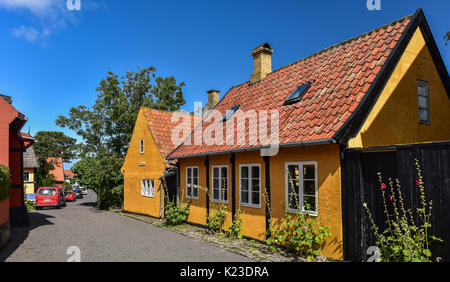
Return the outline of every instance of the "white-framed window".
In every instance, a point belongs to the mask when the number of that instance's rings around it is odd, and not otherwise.
[[[147,197],[155,197],[155,183],[154,179],[142,179],[141,182],[141,195]]]
[[[198,199],[199,195],[198,188],[198,174],[199,170],[198,167],[186,167],[186,197],[192,199]]]
[[[30,182],[30,172],[28,171],[24,171],[23,176],[23,180],[26,184],[26,182]]]
[[[144,139],[141,139],[140,142],[140,153],[143,154],[145,152]]]
[[[291,162],[285,163],[285,194],[286,210],[289,212],[304,212],[313,215],[318,215],[318,202],[317,169],[317,162],[313,161],[311,162]]]
[[[243,164],[239,166],[239,175],[240,183],[239,187],[240,199],[240,205],[249,207],[260,208],[261,206],[261,168],[260,164]]]
[[[418,80],[418,103],[419,119],[419,123],[422,124],[429,125],[430,123],[430,116],[429,95],[429,87],[428,82]]]
[[[212,186],[211,184],[212,192],[212,200],[215,202],[228,203],[228,166],[224,165],[214,165],[216,166],[212,166]]]

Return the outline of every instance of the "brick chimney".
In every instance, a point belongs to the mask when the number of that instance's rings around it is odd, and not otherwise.
[[[219,101],[219,97],[220,91],[216,90],[209,90],[208,92],[207,90],[208,96],[208,102],[205,106],[204,110],[204,114],[207,113],[208,113],[216,106]]]
[[[254,73],[250,77],[250,84],[261,80],[265,78],[268,74],[272,72],[271,61],[271,57],[273,50],[268,43],[264,43],[253,50],[251,53],[254,59]]]

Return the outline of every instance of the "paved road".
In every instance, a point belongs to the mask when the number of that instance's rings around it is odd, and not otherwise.
[[[35,211],[29,214],[31,226],[27,228],[18,228],[12,230],[13,241],[0,253],[0,261],[66,261],[70,257],[66,253],[69,246],[78,246],[81,252],[81,261],[160,261],[164,262],[171,261],[199,261],[203,262],[220,261],[249,261],[245,257],[225,251],[207,243],[195,240],[173,232],[159,228],[153,225],[116,214],[97,211],[92,205],[95,200],[95,194],[89,190],[89,195],[73,203],[68,203],[66,207],[60,210],[54,209]]]

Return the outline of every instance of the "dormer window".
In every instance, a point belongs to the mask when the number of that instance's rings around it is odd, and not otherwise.
[[[239,105],[237,106],[232,107],[230,110],[228,110],[223,119],[223,122],[225,122],[238,110],[240,106]]]
[[[309,82],[300,86],[286,99],[285,104],[286,105],[294,104],[295,103],[299,102],[304,95],[308,91],[311,86],[311,83]]]

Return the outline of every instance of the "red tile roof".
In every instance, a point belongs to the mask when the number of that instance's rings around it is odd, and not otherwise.
[[[241,111],[279,110],[279,144],[331,140],[356,109],[360,103],[402,35],[412,17],[408,16],[370,32],[340,43],[301,60],[274,71],[267,76],[264,80],[251,84],[247,82],[232,88],[223,98],[215,108],[223,114],[234,106],[239,105]],[[168,156],[169,159],[229,151],[257,148],[262,144],[249,145],[247,129],[245,145],[191,145],[183,144]],[[308,82],[313,82],[310,88],[299,102],[288,106],[284,105],[285,100],[301,85]],[[204,121],[203,129],[212,123]],[[223,131],[225,137],[225,123]],[[196,131],[202,129],[198,127]]]
[[[72,179],[76,176],[75,175],[71,170],[64,170],[64,175],[70,178],[71,179]]]
[[[181,124],[181,129],[183,129],[187,132],[191,133],[193,129],[193,116],[188,113],[176,113],[181,117],[183,116],[189,118],[192,123],[184,125],[177,120],[173,123],[171,120],[174,113],[170,112],[161,111],[143,107],[142,110],[145,117],[147,121],[148,127],[151,132],[156,144],[163,158],[172,151],[179,145],[182,143],[186,136],[178,138],[173,143],[171,135],[173,131],[177,125]]]
[[[62,158],[50,157],[48,159],[47,157],[47,162],[51,162],[54,166],[54,169],[51,171],[49,173],[55,176],[55,181],[59,182],[63,182],[64,180],[64,175],[63,162]]]

